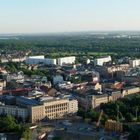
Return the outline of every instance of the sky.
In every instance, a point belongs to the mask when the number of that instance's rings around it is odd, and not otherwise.
[[[87,31],[107,31],[132,30],[140,31],[140,0],[0,0],[0,34],[3,33],[39,33],[62,32],[66,32]]]

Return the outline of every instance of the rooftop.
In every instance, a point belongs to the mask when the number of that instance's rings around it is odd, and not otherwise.
[[[19,97],[17,97],[16,100],[21,103],[21,104],[34,106],[39,104],[39,102],[33,99],[29,99],[25,97],[21,96]]]

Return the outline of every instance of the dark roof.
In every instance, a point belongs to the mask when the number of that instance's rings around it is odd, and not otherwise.
[[[51,88],[48,92],[48,95],[51,96],[56,96],[57,90],[55,88]]]
[[[43,85],[44,86],[40,86],[40,88],[43,92],[47,93],[49,90],[49,88],[48,87]]]
[[[39,102],[35,100],[26,98],[27,97],[18,97],[15,99],[21,103],[21,104],[28,105],[32,105],[32,106],[40,104],[39,103]]]

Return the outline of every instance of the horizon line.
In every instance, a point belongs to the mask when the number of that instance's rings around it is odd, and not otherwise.
[[[0,33],[0,35],[26,35],[37,34],[41,34],[39,35],[43,34],[41,35],[48,34],[71,34],[74,33],[72,34],[81,33],[95,33],[93,32],[98,33],[109,33],[113,32],[111,33],[116,32],[116,33],[119,32],[140,32],[140,30],[94,30],[88,31],[90,30],[84,31],[80,30],[82,31],[65,31],[51,32],[27,32],[23,33],[25,32],[19,32],[18,34],[18,32]]]

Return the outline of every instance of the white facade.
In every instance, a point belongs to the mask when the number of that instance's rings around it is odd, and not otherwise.
[[[108,62],[112,61],[111,56],[107,56],[107,57],[98,58],[94,60],[94,64],[96,65],[103,66],[103,64]]]
[[[26,60],[26,57],[22,57],[20,58],[12,58],[11,61],[14,62],[22,62]]]
[[[28,109],[26,108],[20,108],[16,106],[12,106],[2,105],[0,107],[0,114],[7,115],[12,115],[17,117],[21,117],[22,119],[26,119],[27,118],[29,114],[28,113]]]
[[[1,61],[0,59],[1,63],[6,63],[10,61],[6,58],[1,58]]]
[[[40,55],[38,56],[29,56],[29,58],[36,59],[44,59],[45,58],[44,55]]]
[[[4,80],[0,80],[0,91],[2,91],[6,86],[6,81]]]
[[[58,65],[63,66],[61,65],[68,64],[74,64],[75,62],[75,58],[76,60],[75,56],[72,56],[68,57],[58,58]]]
[[[56,59],[45,58],[42,54],[41,56],[31,56],[26,58],[26,63],[29,64],[34,64],[43,63],[49,65],[56,65]]]
[[[44,58],[44,63],[48,65],[56,65],[56,59],[54,59],[46,58],[45,60]]]
[[[73,83],[66,81],[63,82],[58,84],[58,87],[61,89],[71,89],[73,87]]]
[[[40,56],[30,56],[26,58],[26,63],[29,64],[34,64],[43,63],[44,61],[44,56],[42,55]]]
[[[140,66],[140,59],[135,59],[137,60],[130,60],[129,62],[131,68],[132,66],[132,68]]]
[[[43,92],[38,90],[34,90],[34,91],[28,93],[29,98],[30,97],[35,96],[43,96],[45,94]]]
[[[57,75],[53,77],[53,84],[55,85],[63,82],[64,80],[63,81],[63,76],[59,75]]]
[[[87,59],[86,62],[88,65],[90,63],[90,59]]]

